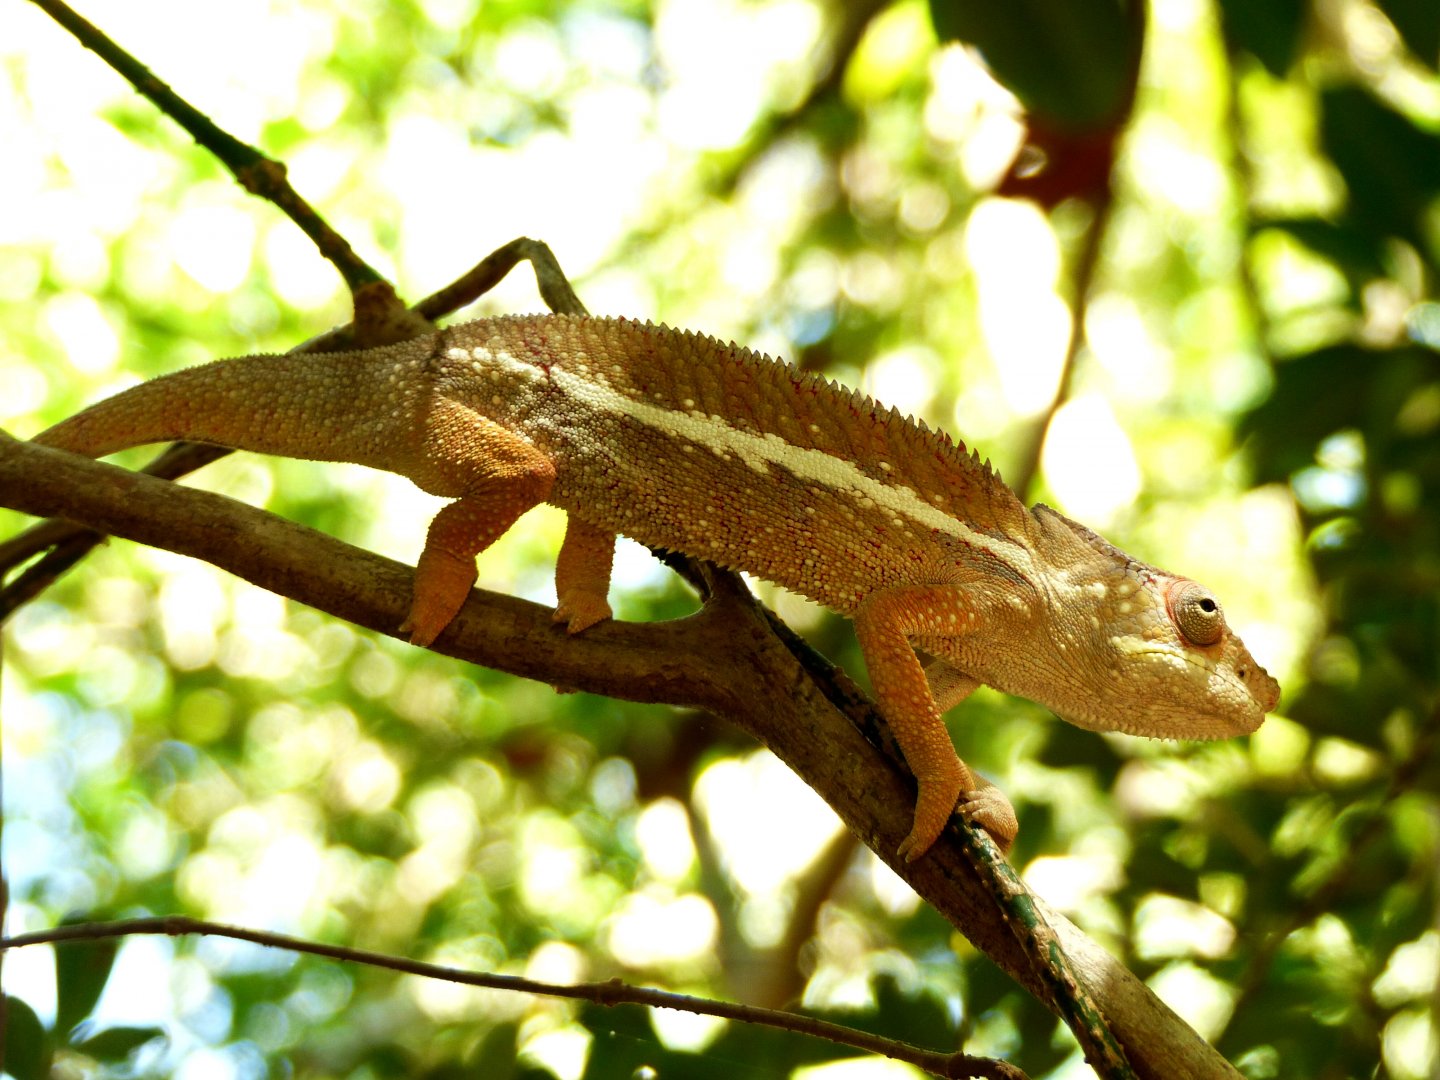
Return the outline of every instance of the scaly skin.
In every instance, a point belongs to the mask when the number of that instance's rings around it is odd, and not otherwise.
[[[186,439],[299,458],[356,462],[404,475],[428,492],[455,499],[436,516],[418,565],[413,606],[404,627],[417,645],[430,645],[458,611],[475,580],[475,557],[530,507],[544,500],[567,511],[568,527],[557,565],[557,619],[575,633],[611,615],[605,592],[617,533],[763,577],[852,617],[881,707],[919,783],[914,825],[899,854],[913,860],[930,847],[957,806],[1007,848],[1017,828],[1009,801],[959,760],[939,715],[982,684],[1034,699],[1081,727],[1169,738],[1216,738],[1253,731],[1278,700],[1279,688],[1226,625],[1217,601],[1202,587],[1131,559],[1083,527],[1040,505],[1028,510],[991,469],[950,439],[840,386],[711,338],[625,320],[538,316],[484,320],[366,352],[245,357],[190,369],[133,388],[49,429],[36,441],[97,457],[146,442]],[[914,646],[937,658],[922,670]]]

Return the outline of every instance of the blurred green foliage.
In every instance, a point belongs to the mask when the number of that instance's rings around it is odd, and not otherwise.
[[[1048,325],[1097,221],[1104,230],[1071,397],[1103,404],[1137,484],[1090,519],[1126,550],[1214,584],[1287,691],[1281,711],[1251,740],[1180,747],[1076,731],[1029,704],[982,692],[957,713],[956,743],[1015,799],[1023,827],[1014,858],[1039,891],[1124,958],[1249,1077],[1430,1077],[1437,1066],[1437,703],[1440,699],[1440,135],[1440,19],[1420,0],[1157,0],[1142,22],[1127,3],[919,4],[376,3],[261,13],[184,4],[149,23],[136,11],[94,16],[221,123],[287,161],[299,189],[413,298],[521,231],[549,240],[591,306],[732,335],[867,388],[967,437],[1005,468],[1022,459],[1040,412],[1006,376],[1048,338],[1006,352],[1005,332]],[[860,849],[835,846],[832,823],[743,738],[703,717],[551,692],[338,625],[183,560],[117,543],[99,551],[8,627],[3,700],[10,930],[176,910],[453,964],[560,980],[618,978],[763,1004],[790,1003],[933,1047],[1009,1056],[1035,1077],[1084,1075],[1068,1035]],[[25,12],[3,52],[16,106],[1,115],[10,221],[0,234],[0,424],[26,435],[124,382],[220,355],[288,347],[344,313],[339,287],[271,209],[247,202],[210,161],[37,14]],[[9,954],[9,1070],[24,1079],[56,1067],[137,1076],[778,1076],[848,1055],[792,1036],[465,990],[220,942],[183,942]],[[198,480],[366,546],[412,558],[433,503],[364,471],[235,457]],[[544,599],[558,519],[540,514],[482,561],[482,583]],[[672,618],[692,602],[673,579],[635,551],[622,553],[615,600],[623,618]],[[1059,466],[1100,444],[1065,435],[1058,419],[1031,494],[1083,509]],[[766,593],[821,649],[860,670],[848,627],[790,598]],[[535,306],[520,280],[479,306],[487,312]],[[1046,215],[991,196],[1029,186]],[[0,510],[0,537],[27,524]]]

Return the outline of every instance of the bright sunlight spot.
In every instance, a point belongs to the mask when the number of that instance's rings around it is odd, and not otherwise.
[[[730,1022],[717,1017],[698,1014],[676,1009],[657,1008],[650,1010],[650,1022],[661,1042],[668,1048],[700,1053],[723,1033]]]
[[[1045,477],[1063,510],[1077,519],[1103,528],[1118,512],[1133,503],[1141,488],[1141,475],[1130,440],[1118,422],[1107,400],[1098,394],[1082,394],[1061,405],[1051,423],[1042,458]]]
[[[656,887],[628,895],[608,923],[608,947],[617,960],[630,967],[642,969],[703,959],[713,951],[718,931],[718,921],[708,900],[696,894],[673,896],[662,888]]]
[[[884,1058],[874,1057],[839,1061],[796,1069],[792,1080],[920,1080],[926,1075],[914,1067],[904,1063]]]
[[[578,1080],[584,1069],[591,1041],[590,1034],[576,1024],[562,1028],[546,1030],[527,1040],[521,1048],[521,1060],[528,1059],[550,1071],[559,1080]]]
[[[1175,957],[1198,957],[1213,959],[1226,955],[1234,943],[1235,929],[1228,921],[1204,906],[1173,897],[1156,894],[1146,898],[1137,909],[1135,915],[1135,933],[1137,954],[1148,960]]]
[[[1216,1034],[1229,1015],[1235,994],[1234,988],[1195,964],[1187,961],[1170,964],[1148,979],[1148,984],[1153,991],[1203,1037],[1210,1038]]]
[[[649,871],[662,881],[674,882],[684,877],[693,865],[696,853],[691,834],[688,816],[683,806],[676,799],[664,798],[651,803],[640,813],[635,825],[635,836]]]
[[[769,89],[785,80],[785,67],[804,62],[821,24],[815,6],[802,0],[775,0],[762,4],[742,4],[727,0],[689,0],[661,5],[655,28],[656,47],[671,81],[660,101],[660,130],[674,145],[697,149],[717,149],[732,146],[741,139],[759,111]]]
[[[1072,914],[1082,909],[1087,902],[1112,891],[1123,881],[1123,867],[1112,857],[1070,855],[1039,857],[1025,866],[1023,876],[1030,888],[1061,912]]]
[[[1433,1075],[1433,1063],[1440,1052],[1440,1035],[1437,1031],[1433,1011],[1416,1008],[1398,1012],[1386,1025],[1382,1037],[1383,1059],[1392,1075],[1401,1080],[1429,1080]]]
[[[978,319],[1006,401],[1013,413],[1036,414],[1048,405],[1055,394],[1071,329],[1070,309],[1056,292],[1059,267],[1059,246],[1047,220],[1033,204],[1001,199],[986,199],[973,210],[965,231],[966,255],[975,272],[980,302]]]
[[[706,825],[719,843],[730,875],[746,892],[771,893],[786,880],[802,872],[835,833],[839,824],[833,813],[815,793],[769,753],[761,751],[744,758],[725,760],[707,769],[697,781],[697,802],[704,809]]]

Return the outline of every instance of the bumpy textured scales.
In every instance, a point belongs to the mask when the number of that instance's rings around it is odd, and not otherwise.
[[[550,501],[589,522],[652,545],[679,550],[761,575],[848,614],[874,588],[916,577],[892,556],[903,546],[910,564],[937,568],[946,558],[941,536],[967,537],[972,546],[1011,548],[1028,515],[1010,490],[943,436],[932,434],[848,390],[714,339],[635,322],[554,318],[504,319],[460,328],[436,349],[437,386],[445,396],[516,427],[555,464],[557,477]]]
[[[48,430],[38,441],[96,456],[141,443],[181,438],[294,457],[357,462],[405,475],[429,492],[455,499],[436,516],[418,566],[414,604],[405,626],[419,645],[431,643],[458,611],[475,578],[474,557],[538,501],[564,508],[569,522],[557,565],[557,618],[575,633],[611,614],[605,596],[616,533],[765,577],[853,617],[878,699],[919,782],[915,826],[900,852],[912,859],[927,850],[957,805],[1007,845],[1016,832],[1013,811],[1002,795],[958,760],[939,714],[982,684],[1033,698],[1080,726],[1164,737],[1214,738],[1253,730],[1277,701],[1278,687],[1227,628],[1217,601],[1199,585],[1137,562],[1080,526],[1041,506],[1029,511],[988,466],[949,439],[834,383],[704,336],[623,320],[538,316],[482,320],[402,344],[358,353],[245,357],[179,372],[132,389]],[[923,671],[914,645],[937,658]]]

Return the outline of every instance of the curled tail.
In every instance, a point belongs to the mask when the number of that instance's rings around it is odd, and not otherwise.
[[[97,458],[142,444],[182,439],[295,458],[359,462],[384,468],[407,429],[409,411],[415,408],[421,372],[416,370],[416,341],[407,346],[350,353],[256,355],[220,361],[176,372],[130,388],[65,420],[34,437],[38,443]]]

